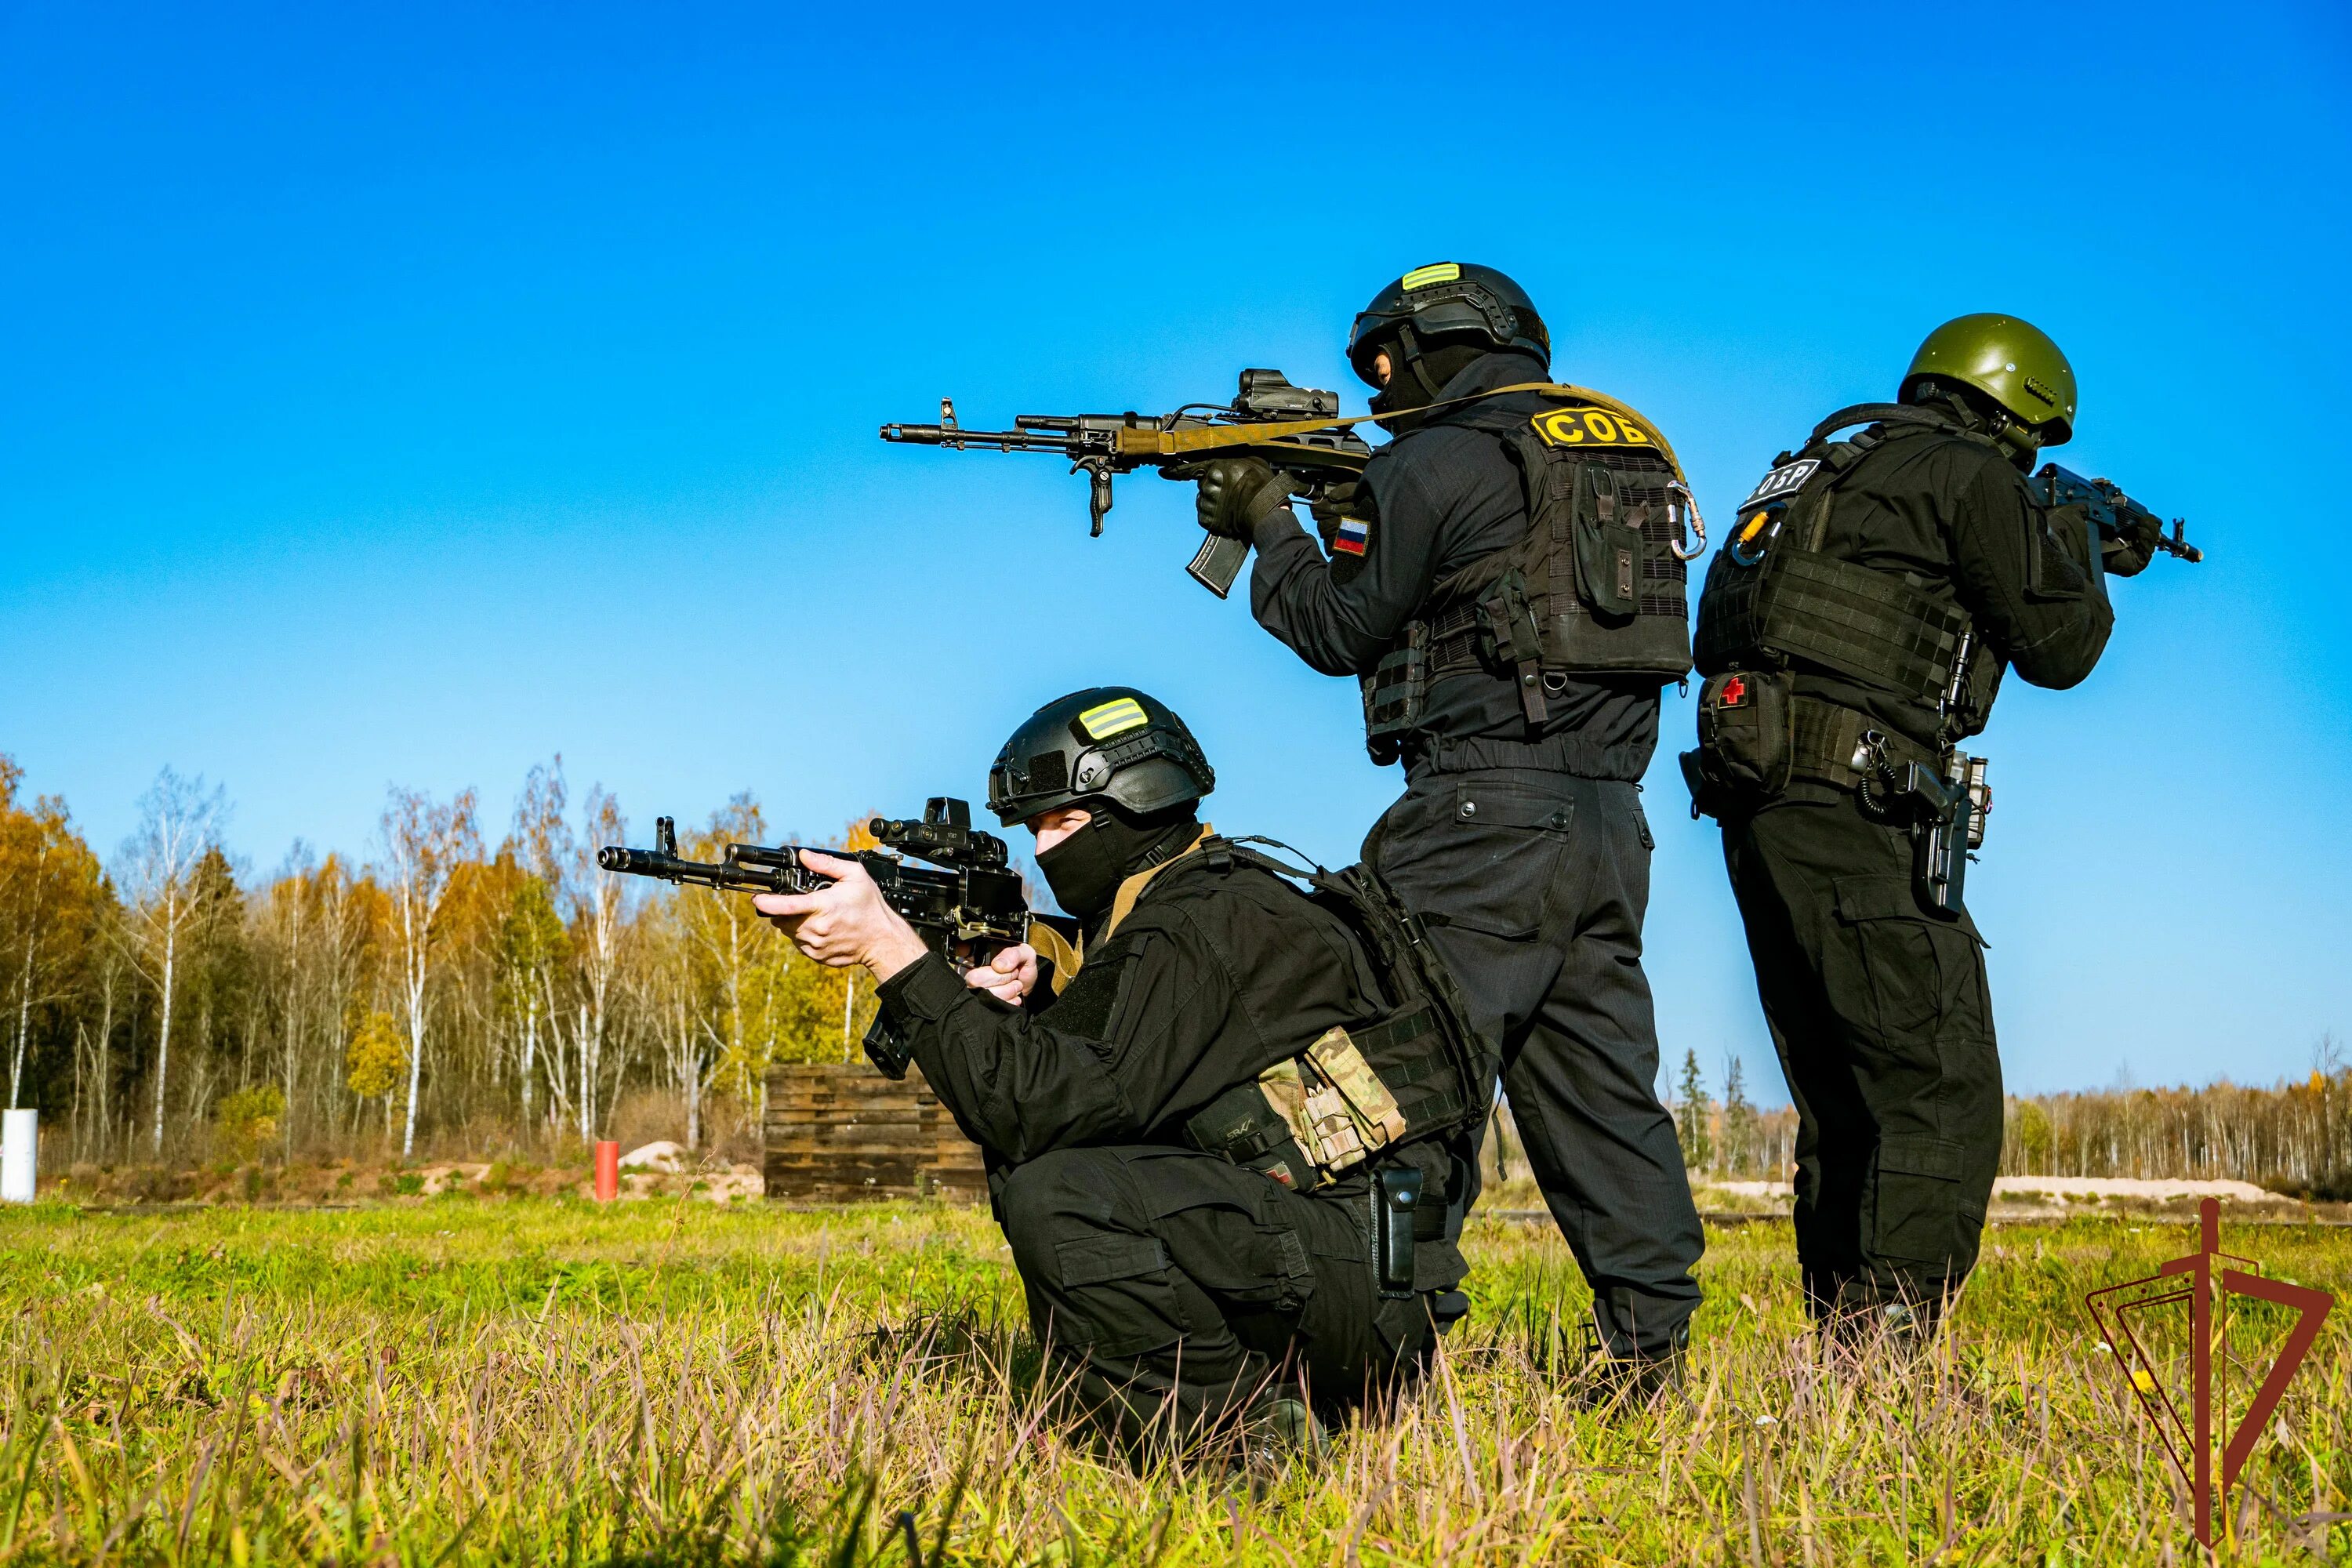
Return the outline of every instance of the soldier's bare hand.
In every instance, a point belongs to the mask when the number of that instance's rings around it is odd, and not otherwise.
[[[759,894],[753,907],[787,934],[803,954],[835,968],[862,963],[881,982],[922,957],[927,949],[905,920],[888,906],[871,878],[857,861],[803,850],[801,861],[807,869],[838,879],[832,886],[803,895]]]
[[[976,965],[965,973],[968,985],[984,991],[1010,1005],[1019,1006],[1036,985],[1039,973],[1038,955],[1034,948],[1024,943],[1001,950],[988,963]]]

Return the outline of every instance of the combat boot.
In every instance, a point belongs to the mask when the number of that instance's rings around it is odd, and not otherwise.
[[[1597,1329],[1587,1326],[1584,1361],[1569,1374],[1570,1399],[1577,1408],[1614,1413],[1644,1409],[1664,1394],[1679,1392],[1684,1382],[1687,1339],[1680,1335],[1663,1354],[1609,1355]]]

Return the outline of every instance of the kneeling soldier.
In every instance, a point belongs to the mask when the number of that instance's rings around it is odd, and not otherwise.
[[[1181,720],[1145,693],[1108,687],[1076,693],[1043,707],[1007,742],[990,775],[991,809],[1035,833],[1038,867],[1084,940],[1059,956],[1015,946],[961,976],[888,910],[855,864],[815,857],[810,867],[841,879],[818,894],[757,900],[813,959],[872,971],[883,1010],[937,1094],[987,1156],[994,1211],[1009,1240],[1037,1335],[1075,1374],[1084,1407],[1132,1452],[1162,1436],[1184,1442],[1243,1420],[1278,1441],[1310,1442],[1315,1413],[1329,1418],[1418,1371],[1435,1337],[1465,1310],[1457,1237],[1492,1064],[1453,987],[1383,884],[1360,868],[1307,876],[1215,833],[1196,816],[1214,775]]]

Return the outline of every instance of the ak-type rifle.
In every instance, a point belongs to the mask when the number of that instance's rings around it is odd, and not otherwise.
[[[1045,921],[1028,910],[1022,877],[1011,868],[1004,840],[971,826],[970,807],[963,800],[934,796],[920,821],[873,818],[866,826],[884,848],[858,850],[724,843],[715,862],[681,858],[672,817],[657,818],[656,849],[610,846],[599,848],[596,861],[603,869],[728,891],[804,895],[833,885],[838,879],[807,867],[802,857],[811,853],[857,862],[874,880],[884,900],[935,951],[962,969],[1033,938],[1033,923]],[[910,1058],[886,1014],[880,1014],[864,1041],[867,1056],[887,1077],[904,1079]]]
[[[2174,519],[2168,535],[2161,517],[2133,499],[2109,479],[2087,478],[2054,463],[2046,463],[2030,480],[2037,500],[2049,508],[2083,505],[2102,542],[2121,546],[2144,542],[2152,552],[2160,552],[2191,563],[2202,562],[2201,550],[2185,541],[2185,519]]]
[[[1320,500],[1333,486],[1359,479],[1373,450],[1339,418],[1338,394],[1293,386],[1278,370],[1243,370],[1235,397],[1230,405],[1188,404],[1168,415],[1019,415],[1009,431],[970,430],[959,425],[951,399],[943,399],[939,425],[884,424],[879,432],[884,441],[948,447],[1047,452],[1061,455],[1089,476],[1092,532],[1098,537],[1113,500],[1113,476],[1147,467],[1164,468],[1229,455],[1259,458],[1290,480],[1294,495]],[[1186,568],[1190,575],[1221,597],[1226,596],[1248,553],[1248,542],[1210,535]]]

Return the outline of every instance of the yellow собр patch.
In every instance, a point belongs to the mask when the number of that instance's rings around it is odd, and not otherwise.
[[[1459,264],[1449,262],[1419,268],[1406,273],[1401,280],[1402,289],[1408,291],[1437,283],[1458,280],[1462,272]]]
[[[1122,698],[1085,710],[1079,715],[1078,722],[1090,739],[1099,741],[1149,723],[1148,716],[1139,703],[1131,698]]]
[[[1642,447],[1658,446],[1655,437],[1636,422],[1621,414],[1600,408],[1575,407],[1554,409],[1531,416],[1530,423],[1546,444],[1553,447],[1576,446]]]

